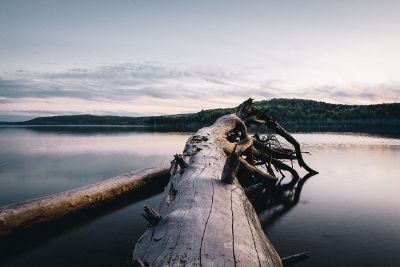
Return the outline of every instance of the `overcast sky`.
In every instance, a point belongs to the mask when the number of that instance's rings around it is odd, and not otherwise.
[[[190,112],[210,108],[235,106],[248,97],[263,99],[276,97],[305,98],[330,102],[363,104],[400,101],[400,1],[338,0],[221,1],[123,0],[64,1],[54,0],[0,0],[0,120],[19,120],[40,116],[67,114],[153,115]]]

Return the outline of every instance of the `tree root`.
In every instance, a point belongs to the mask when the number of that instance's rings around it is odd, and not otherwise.
[[[288,159],[292,160],[296,159],[299,164],[299,166],[305,169],[310,173],[319,173],[313,169],[306,164],[302,156],[302,153],[300,145],[296,139],[281,126],[276,122],[271,119],[264,110],[260,110],[253,107],[253,99],[249,98],[249,99],[242,103],[237,109],[237,116],[243,120],[244,124],[248,126],[252,125],[265,125],[277,134],[284,138],[288,142],[294,147],[294,150],[278,148],[278,149],[272,147],[273,144],[272,139],[279,144],[279,141],[274,137],[263,141],[258,134],[254,135],[253,142],[254,146],[262,152],[268,155],[277,160],[282,159]]]

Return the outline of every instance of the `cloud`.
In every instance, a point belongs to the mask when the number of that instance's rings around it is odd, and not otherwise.
[[[275,75],[268,69],[259,68],[241,69],[225,69],[201,66],[182,67],[164,66],[156,63],[146,64],[124,64],[91,68],[79,68],[71,69],[61,72],[39,72],[19,71],[12,73],[7,73],[0,76],[0,116],[34,116],[91,113],[96,114],[135,115],[151,115],[192,112],[207,108],[228,107],[234,106],[250,96],[257,99],[264,99],[278,97],[304,98],[342,103],[363,103],[394,102],[400,100],[400,82],[394,81],[378,84],[346,83],[299,83],[288,78],[284,79],[282,75]]]
[[[16,98],[35,97],[39,98],[66,97],[85,99],[101,99],[120,100],[144,96],[155,98],[178,98],[191,97],[198,95],[197,88],[198,83],[211,88],[217,87],[232,87],[232,85],[224,81],[232,78],[223,73],[218,73],[213,71],[201,70],[185,70],[169,69],[157,66],[136,64],[122,64],[124,65],[108,66],[90,70],[86,69],[71,69],[65,72],[51,73],[16,72],[13,78],[4,79],[0,77],[0,97]],[[217,91],[216,94],[221,95],[222,91]]]
[[[391,82],[380,84],[353,83],[342,85],[329,85],[311,88],[307,90],[303,90],[300,95],[310,96],[313,94],[312,98],[332,102],[351,104],[370,104],[388,102],[400,102],[400,82],[391,81]]]

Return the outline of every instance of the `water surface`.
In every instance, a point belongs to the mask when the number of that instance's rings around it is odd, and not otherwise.
[[[382,137],[378,135],[331,133],[308,133],[294,135],[310,155],[305,155],[306,162],[321,173],[308,179],[302,188],[299,201],[277,214],[269,207],[258,209],[264,230],[282,257],[305,251],[312,253],[311,258],[298,266],[398,266],[400,245],[400,198],[398,193],[400,186],[400,139]],[[188,137],[189,133],[163,133],[136,131],[132,129],[69,127],[24,128],[0,127],[0,206],[88,184],[130,171],[154,165],[161,161],[170,160],[173,154],[181,151]],[[140,215],[144,204],[157,207],[161,196],[155,191],[148,194],[137,195],[99,211],[69,219],[51,226],[46,226],[1,242],[0,265],[9,266],[127,266],[135,242],[146,229],[145,223]]]

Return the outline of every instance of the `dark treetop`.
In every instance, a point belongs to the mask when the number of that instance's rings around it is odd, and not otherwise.
[[[342,123],[383,124],[400,125],[400,103],[379,104],[371,105],[353,105],[333,104],[309,100],[295,99],[273,99],[255,102],[255,107],[266,109],[271,118],[284,124],[333,124]],[[22,122],[3,122],[0,124],[17,125],[140,125],[153,127],[164,126],[170,126],[188,128],[198,128],[212,123],[219,117],[233,112],[235,108],[228,108],[224,109],[219,109],[203,110],[196,113],[172,115],[138,117],[116,116],[77,115],[63,116],[41,117]]]

